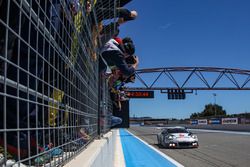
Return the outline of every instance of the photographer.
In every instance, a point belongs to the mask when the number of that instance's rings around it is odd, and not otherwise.
[[[135,71],[136,67],[137,68],[139,61],[138,57],[134,57],[135,64],[129,65],[125,60],[135,53],[135,47],[132,40],[129,38],[124,38],[122,41],[118,40],[120,38],[116,39],[112,39],[107,42],[104,47],[102,51],[102,57],[106,62],[109,67],[115,66],[120,70],[123,75],[128,76],[132,75]]]

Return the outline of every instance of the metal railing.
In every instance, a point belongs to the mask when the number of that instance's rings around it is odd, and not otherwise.
[[[0,166],[9,163],[20,165],[35,166],[45,165],[46,166],[59,166],[64,164],[82,150],[90,142],[99,135],[106,132],[110,129],[110,112],[112,109],[112,103],[110,102],[108,90],[105,80],[99,80],[98,61],[99,48],[115,33],[116,29],[115,19],[106,21],[101,24],[103,19],[111,19],[115,17],[115,7],[118,5],[116,1],[105,0],[101,1],[91,0],[0,0]],[[100,9],[108,9],[109,13]]]

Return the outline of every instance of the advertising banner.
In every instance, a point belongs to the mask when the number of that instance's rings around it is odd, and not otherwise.
[[[222,124],[238,124],[238,118],[222,118]]]
[[[210,119],[209,122],[209,124],[221,124],[221,119]]]
[[[240,121],[241,124],[250,124],[250,118],[241,118]]]
[[[208,124],[207,119],[200,119],[199,121],[198,119],[198,124],[201,125],[207,125]]]
[[[198,124],[198,120],[191,120],[190,123],[192,125],[197,125]]]

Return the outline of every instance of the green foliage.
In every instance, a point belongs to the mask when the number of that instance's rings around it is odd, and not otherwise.
[[[226,116],[226,112],[227,111],[223,110],[223,107],[217,104],[210,104],[212,103],[205,105],[205,109],[202,112],[198,113],[192,113],[190,117],[191,119],[195,118],[204,117],[221,116]]]
[[[246,118],[250,118],[250,113],[248,112],[244,112],[246,113],[232,114],[227,116],[230,117],[235,117]]]

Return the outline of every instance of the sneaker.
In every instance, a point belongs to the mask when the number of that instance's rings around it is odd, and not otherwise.
[[[87,0],[86,3],[86,12],[89,13],[90,13],[92,9],[92,5],[90,0]]]
[[[4,159],[5,150],[4,152],[4,147],[0,146],[0,164],[1,164],[3,160],[4,162],[5,157]],[[13,157],[7,150],[7,159],[13,159]]]
[[[2,165],[4,163],[5,159],[3,154],[1,152],[0,155],[0,165]]]
[[[13,167],[13,166],[16,162],[16,161],[12,159],[8,159],[5,164],[4,163],[2,167]]]
[[[8,158],[14,158],[18,157],[18,150],[17,146],[9,144],[7,144],[7,148],[8,152],[7,151],[7,156],[11,156]],[[19,150],[20,154],[20,158],[22,159],[27,157],[28,155],[28,150],[24,148],[20,148]],[[3,146],[4,144],[4,142],[1,138],[0,140],[0,145]]]
[[[71,0],[71,11],[73,16],[77,15],[81,8],[81,6],[79,0]]]
[[[50,160],[50,155],[48,154],[44,154],[40,156],[36,158],[35,158],[34,162],[35,160],[35,164],[41,165],[49,162]]]
[[[14,160],[13,159],[12,155],[10,155],[7,151],[7,158],[5,158],[3,152],[4,154],[4,150],[2,146],[0,146],[0,153],[1,151],[0,156],[0,166],[3,167],[13,167],[13,165],[14,165],[16,161]]]

